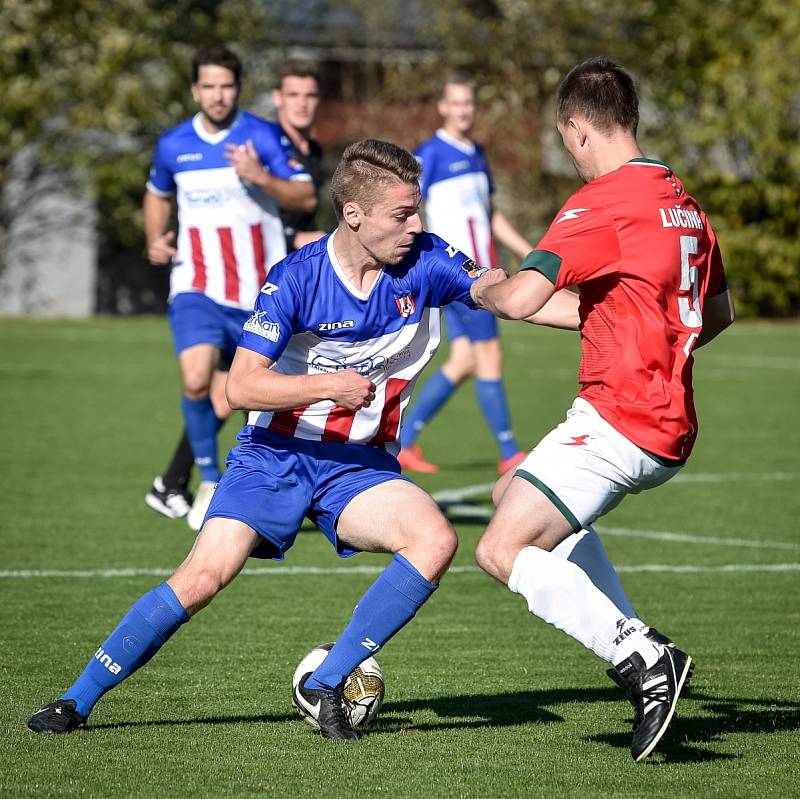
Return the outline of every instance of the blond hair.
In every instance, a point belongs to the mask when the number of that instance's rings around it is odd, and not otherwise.
[[[410,152],[390,142],[373,139],[366,139],[352,144],[346,148],[332,178],[331,185],[331,194],[337,216],[341,220],[344,205],[349,202],[357,202],[368,214],[374,205],[383,189],[396,182],[408,184],[416,183],[420,175],[420,165]]]

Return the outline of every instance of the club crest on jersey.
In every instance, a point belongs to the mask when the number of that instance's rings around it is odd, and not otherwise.
[[[251,317],[244,323],[243,330],[265,338],[273,342],[277,342],[280,337],[280,329],[279,325],[266,319],[266,312],[262,311],[255,311]]]
[[[468,259],[462,263],[461,268],[468,273],[469,278],[475,279],[487,271],[486,268],[481,267],[472,260]]]
[[[400,315],[407,318],[413,315],[416,309],[414,299],[412,293],[408,293],[395,299]]]

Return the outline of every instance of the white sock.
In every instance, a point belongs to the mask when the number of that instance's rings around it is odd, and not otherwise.
[[[523,596],[527,601],[530,612],[576,639],[603,659],[616,665],[635,651],[641,654],[647,667],[653,665],[661,653],[643,634],[647,626],[638,619],[625,616],[609,598],[595,586],[589,577],[580,567],[558,555],[530,545],[522,549],[515,560],[508,584],[510,590]]]
[[[569,536],[552,550],[553,554],[568,560],[578,566],[587,574],[594,585],[617,607],[621,614],[629,618],[636,618],[636,613],[623,587],[619,577],[608,557],[600,538],[591,526],[587,525],[585,529],[576,534]]]

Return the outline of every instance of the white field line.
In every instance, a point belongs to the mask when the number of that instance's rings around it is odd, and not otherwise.
[[[725,546],[792,551],[800,551],[800,544],[791,542],[770,541],[753,538],[734,538],[710,536],[701,536],[683,532],[663,531],[654,531],[615,527],[608,527],[602,524],[594,526],[605,535],[677,542],[713,546]],[[432,495],[436,502],[446,505],[447,511],[451,516],[474,519],[489,520],[493,514],[490,508],[462,502],[471,497],[490,495],[493,483],[482,483],[458,489],[440,491]],[[776,479],[774,475],[787,475],[792,479],[800,477],[799,473],[760,473],[756,475],[734,474],[728,475],[704,474],[686,475],[687,478],[699,479],[708,482],[723,482],[718,478],[756,480]],[[673,481],[681,480],[681,475],[677,475]]]
[[[739,482],[785,482],[800,481],[800,472],[789,472],[778,471],[774,472],[750,473],[735,472],[727,473],[680,473],[670,480],[668,484],[681,483],[716,483]],[[488,482],[464,487],[459,489],[445,489],[432,494],[434,501],[448,503],[457,503],[462,500],[478,496],[490,496],[494,483]]]
[[[680,574],[790,572],[800,571],[800,563],[782,563],[778,564],[733,564],[709,566],[661,564],[648,564],[619,566],[615,569],[621,573],[673,573]],[[143,576],[166,577],[172,573],[172,569],[160,568],[131,568],[127,569],[62,570],[16,570],[0,571],[0,579],[76,578],[81,579],[133,577]],[[344,575],[357,574],[376,575],[382,572],[383,566],[343,567],[310,567],[277,565],[270,567],[256,567],[244,569],[241,574],[245,576],[266,577],[279,577],[303,575]],[[476,566],[454,566],[449,569],[449,573],[460,574],[476,574],[482,571]]]
[[[599,526],[595,525],[596,529],[604,535],[624,537],[632,537],[645,539],[718,546],[726,546],[795,551],[800,551],[800,544],[785,542],[768,541],[757,539],[749,539],[703,536],[666,531],[648,531],[614,527]]]

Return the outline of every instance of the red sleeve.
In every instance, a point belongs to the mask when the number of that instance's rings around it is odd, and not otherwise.
[[[578,284],[616,271],[621,257],[621,252],[616,227],[613,220],[605,210],[581,207],[573,201],[565,205],[531,255],[540,250],[555,255],[560,262],[557,274],[557,279],[553,281],[556,288]],[[535,259],[529,266],[536,268]],[[553,280],[554,275],[548,274],[549,279]]]

